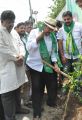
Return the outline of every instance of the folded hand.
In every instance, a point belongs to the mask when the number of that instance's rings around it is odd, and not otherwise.
[[[22,56],[18,56],[16,62],[16,63],[18,66],[22,66],[23,64],[23,57]]]

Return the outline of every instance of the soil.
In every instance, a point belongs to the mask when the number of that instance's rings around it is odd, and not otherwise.
[[[78,112],[79,108],[81,108],[82,107],[82,103],[80,103],[78,99],[71,94],[70,97],[68,104],[67,110],[67,114],[65,118],[65,120],[81,120],[79,119],[81,118],[76,119],[77,115],[78,117]],[[82,108],[80,111],[81,115],[82,113]],[[81,119],[82,120],[82,117]]]
[[[43,105],[44,109],[42,113],[42,120],[78,120],[82,120],[82,116],[81,119],[77,118],[79,119],[76,119],[76,116],[78,116],[77,109],[81,107],[82,106],[79,102],[77,98],[76,98],[71,94],[69,98],[69,102],[68,102],[66,115],[65,119],[63,119],[63,117],[65,110],[65,104],[67,97],[67,95],[61,93],[63,92],[59,91],[58,93],[57,102],[57,106],[53,108],[46,105],[46,95],[44,98],[44,107]],[[25,115],[17,115],[17,120],[32,120],[33,119],[32,116],[32,108],[29,108],[30,112],[29,114]],[[81,110],[81,115],[82,113],[82,108]]]

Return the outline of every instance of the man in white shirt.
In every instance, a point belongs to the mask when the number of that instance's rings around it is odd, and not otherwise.
[[[28,21],[24,22],[26,23],[22,22],[21,22],[16,25],[16,31],[19,36],[22,43],[25,49],[25,59],[24,63],[25,61],[25,65],[26,67],[26,60],[28,56],[28,51],[26,49],[26,45],[28,38],[29,32],[31,31],[32,27],[32,22]],[[29,69],[25,67],[26,72],[26,74],[28,78],[29,81],[23,85],[23,89],[22,90],[24,95],[23,98],[23,102],[26,107],[27,105],[27,104],[30,98],[29,93],[29,82],[31,78]]]
[[[20,55],[23,55],[25,59],[25,50],[23,42],[21,40],[19,35],[16,30],[12,30],[12,32],[11,32],[13,36],[14,40],[15,45],[16,44],[18,52],[19,50]],[[28,114],[29,112],[29,110],[24,108],[24,105],[22,108],[21,102],[22,96],[21,98],[21,93],[22,89],[21,91],[22,87],[21,86],[17,92],[16,99],[16,113],[21,114]],[[25,77],[25,84],[27,84],[28,79],[29,78]],[[24,94],[23,98],[23,100],[25,96]],[[24,99],[23,102],[24,104]],[[23,86],[24,86],[24,85],[23,84]],[[27,100],[27,97],[26,98]]]
[[[78,60],[78,55],[81,54],[82,54],[82,48],[81,44],[82,34],[82,24],[78,23],[73,21],[73,17],[71,12],[69,11],[65,11],[67,12],[64,12],[62,16],[63,16],[64,24],[62,27],[62,28],[59,29],[57,37],[58,40],[59,50],[61,57],[62,62],[64,66],[64,70],[67,72],[73,72],[73,68],[72,64],[73,62]]]
[[[41,109],[42,99],[44,92],[44,88],[46,84],[48,97],[47,103],[50,107],[54,107],[56,103],[57,91],[57,73],[55,73],[60,71],[56,63],[57,61],[56,54],[57,56],[57,51],[56,40],[53,32],[55,24],[55,21],[52,19],[48,19],[44,22],[43,27],[43,28],[40,27],[36,29],[33,29],[30,33],[27,43],[26,47],[28,52],[28,57],[26,63],[28,66],[30,70],[31,75],[32,87],[32,94],[33,112],[33,120],[40,120],[41,116]],[[46,61],[54,66],[54,70],[48,66],[44,64],[43,65],[42,59]]]
[[[24,63],[23,61],[24,55],[20,53],[20,49],[16,43],[16,42],[11,33],[12,27],[13,29],[15,19],[15,15],[13,11],[9,10],[6,10],[1,13],[1,18],[0,35],[0,93],[3,106],[5,118],[5,120],[15,120],[15,106],[16,108],[15,103],[16,103],[15,98],[16,93],[19,87],[25,83],[25,72]]]
[[[28,40],[29,35],[31,31],[33,28],[33,21],[29,20],[25,21],[25,34],[27,38],[26,37],[26,42],[24,39],[22,40],[24,44],[26,52],[25,57],[25,63],[26,65],[26,60],[28,56],[28,52],[26,48],[26,44]],[[31,83],[31,76],[30,71],[28,67],[26,67],[26,73],[28,77],[28,83],[26,87],[28,88],[27,91],[28,89],[28,93],[29,101],[25,101],[25,105],[28,107],[32,107],[32,90],[31,86],[32,88]]]

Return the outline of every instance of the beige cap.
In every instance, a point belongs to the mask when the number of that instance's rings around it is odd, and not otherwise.
[[[54,19],[50,18],[46,18],[44,21],[45,24],[50,28],[54,30],[56,26],[56,21]]]

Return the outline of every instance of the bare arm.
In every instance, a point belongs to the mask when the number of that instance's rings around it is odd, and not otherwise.
[[[61,58],[63,64],[66,63],[66,58],[64,56],[63,43],[63,41],[62,40],[58,40],[58,47]]]
[[[58,40],[58,46],[59,52],[62,58],[64,56],[63,45],[63,41],[62,40]]]

